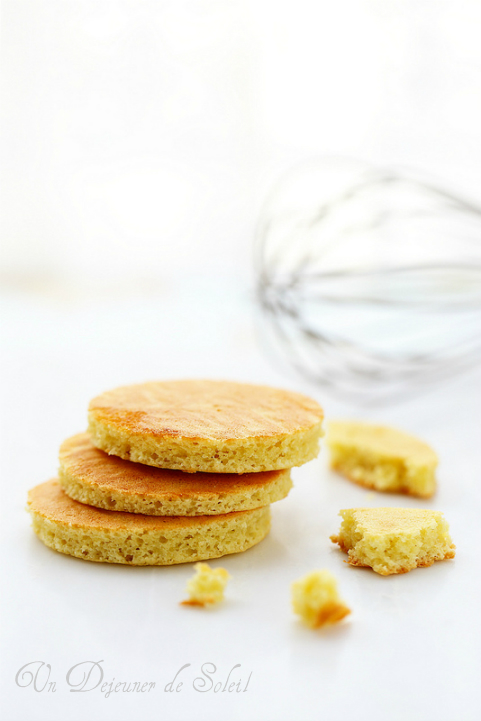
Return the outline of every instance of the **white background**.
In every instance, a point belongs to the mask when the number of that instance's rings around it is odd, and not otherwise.
[[[479,715],[480,640],[479,635],[479,445],[481,376],[476,371],[401,404],[371,410],[350,405],[279,370],[264,353],[256,331],[251,261],[253,233],[261,204],[272,183],[291,163],[328,153],[358,157],[384,165],[406,165],[435,174],[443,185],[481,200],[481,46],[479,42],[481,7],[478,2],[93,2],[3,1],[3,109],[2,328],[2,491],[3,575],[1,701],[6,721],[205,719],[474,721]],[[324,405],[327,417],[356,416],[398,425],[428,440],[440,454],[439,492],[430,503],[369,493],[329,473],[324,449],[319,459],[293,473],[295,488],[289,498],[274,506],[272,535],[253,550],[212,563],[227,567],[233,576],[225,605],[207,612],[178,607],[191,567],[140,569],[90,564],[53,553],[34,538],[24,506],[28,488],[55,475],[60,441],[85,427],[86,407],[91,396],[116,385],[150,379],[193,376],[231,378],[288,387],[310,393]],[[456,560],[388,579],[346,566],[327,538],[338,529],[341,507],[390,504],[443,509],[458,548]],[[333,569],[354,615],[344,624],[323,634],[301,628],[290,611],[289,582],[317,566]],[[104,660],[105,681],[156,681],[151,694],[69,693],[64,674],[77,662]],[[215,663],[219,681],[239,662],[243,679],[253,672],[247,692],[240,694],[197,693],[191,684],[205,662]],[[56,694],[15,686],[15,675],[22,665],[38,659],[51,664]],[[165,694],[163,688],[185,663],[191,663],[181,694]]]
[[[441,184],[479,199],[481,183],[481,50],[479,40],[481,5],[477,0],[342,0],[338,2],[303,0],[126,0],[4,0],[3,5],[4,160],[5,180],[2,238],[3,266],[9,285],[48,293],[82,284],[97,290],[118,283],[152,289],[179,282],[188,271],[250,274],[252,232],[266,192],[279,174],[298,160],[326,154],[355,156],[385,165],[406,165],[435,174]]]

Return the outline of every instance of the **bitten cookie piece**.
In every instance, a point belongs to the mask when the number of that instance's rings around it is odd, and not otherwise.
[[[270,530],[270,507],[213,516],[174,517],[152,516],[99,509],[77,502],[65,494],[56,479],[35,487],[28,493],[28,509],[32,517],[34,530],[44,544],[57,551],[89,561],[141,565],[168,565],[217,558],[224,555],[244,551],[261,541]]]
[[[435,561],[450,559],[455,556],[455,546],[452,542],[449,532],[449,527],[441,512],[406,508],[359,508],[341,510],[339,515],[343,518],[339,534],[331,536],[331,540],[339,545],[342,550],[348,554],[349,565],[371,567],[374,571],[382,575],[405,573],[417,567],[431,566]]]
[[[196,574],[188,581],[187,588],[189,599],[182,602],[182,605],[204,606],[208,604],[215,604],[224,600],[224,590],[231,575],[223,568],[212,569],[207,563],[199,563],[195,564]]]
[[[426,443],[397,429],[353,421],[333,421],[328,424],[327,444],[331,454],[331,467],[355,483],[379,491],[404,493],[425,498],[432,496],[436,488],[435,470],[438,462],[436,454]]]
[[[214,380],[179,380],[148,383],[123,387],[105,393],[92,400],[89,406],[89,431],[94,445],[112,455],[151,466],[194,472],[225,473],[249,473],[285,469],[300,465],[317,456],[322,429],[323,411],[315,401],[300,394],[264,386]]]
[[[328,624],[332,624],[341,620],[351,612],[344,602],[339,598],[336,579],[329,570],[316,570],[291,584],[293,612],[300,615],[304,623],[312,628],[317,628]]]

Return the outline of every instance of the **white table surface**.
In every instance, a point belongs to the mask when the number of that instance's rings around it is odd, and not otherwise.
[[[3,309],[6,345],[2,365],[2,499],[3,567],[1,703],[3,721],[144,721],[198,719],[361,721],[471,721],[480,717],[480,563],[481,373],[471,372],[430,393],[394,406],[372,410],[350,407],[278,370],[262,352],[255,338],[252,307],[248,294],[230,282],[216,282],[207,277],[151,295],[92,295],[91,299],[5,295]],[[34,536],[25,507],[27,489],[56,474],[58,445],[64,438],[85,428],[87,402],[97,393],[120,384],[173,377],[219,377],[276,385],[310,393],[324,405],[327,417],[360,417],[397,425],[428,440],[440,454],[439,491],[431,502],[370,493],[329,472],[324,446],[318,459],[293,472],[295,487],[288,498],[274,505],[270,537],[248,552],[213,561],[212,566],[225,566],[232,575],[225,604],[210,610],[181,607],[186,582],[192,573],[192,564],[166,568],[135,568],[84,562],[49,550]],[[457,559],[399,576],[381,577],[368,569],[350,568],[328,538],[338,528],[340,507],[391,505],[444,510],[457,548]],[[290,609],[290,582],[314,568],[329,568],[338,578],[342,595],[354,612],[344,623],[327,631],[314,632],[301,626]],[[65,678],[70,668],[83,662],[101,662],[105,683],[131,682],[156,683],[150,691],[101,693],[96,666],[82,692],[72,692]],[[49,663],[56,692],[15,685],[16,672],[29,662]],[[207,679],[203,689],[197,680],[214,665],[213,684],[223,683],[217,694]],[[231,681],[240,682],[241,692],[221,690],[232,667]],[[178,692],[164,689],[186,663],[174,686],[183,681]],[[79,683],[86,664],[71,672],[70,683]],[[40,672],[38,686],[43,687],[46,665]]]

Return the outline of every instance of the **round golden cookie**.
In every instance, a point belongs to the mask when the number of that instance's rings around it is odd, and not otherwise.
[[[122,387],[105,393],[93,399],[89,406],[89,429],[94,445],[110,454],[129,460],[153,466],[193,472],[234,473],[248,473],[282,469],[300,465],[317,456],[322,428],[323,411],[315,401],[301,394],[263,386],[212,380],[183,380],[148,383]]]
[[[183,516],[216,515],[262,507],[287,496],[292,486],[289,470],[282,470],[240,475],[236,474],[188,474],[182,471],[156,468],[124,460],[115,456],[110,456],[93,446],[87,433],[83,433],[66,440],[61,446],[59,456],[60,465],[59,478],[65,492],[71,497],[80,502],[105,509],[161,516]]]
[[[79,503],[65,494],[56,478],[33,488],[28,495],[28,509],[32,517],[34,531],[45,544],[56,551],[90,561],[139,565],[170,565],[194,561],[206,560],[244,551],[261,541],[270,530],[270,507],[213,516],[180,517],[150,516],[98,509]]]

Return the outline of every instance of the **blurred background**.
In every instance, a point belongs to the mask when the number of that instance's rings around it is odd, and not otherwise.
[[[337,3],[304,1],[244,0],[147,0],[43,1],[3,0],[3,118],[4,216],[2,228],[3,282],[34,292],[44,285],[89,291],[121,283],[159,286],[201,270],[250,278],[252,236],[261,203],[276,178],[297,160],[325,154],[353,156],[385,165],[402,164],[431,172],[451,188],[479,198],[481,183],[481,4],[475,0],[343,0]]]
[[[256,329],[256,273],[253,244],[262,209],[275,184],[300,163],[340,157],[382,168],[408,169],[426,174],[434,183],[477,206],[481,204],[481,4],[475,0],[342,0],[337,3],[307,0],[94,0],[2,1],[2,90],[3,215],[1,229],[3,325],[7,351],[4,355],[7,399],[21,377],[27,406],[32,394],[45,394],[43,406],[55,403],[55,422],[62,426],[68,396],[78,419],[90,395],[118,384],[174,376],[219,376],[302,387],[313,393],[313,385],[275,364],[263,349],[264,332]]]

